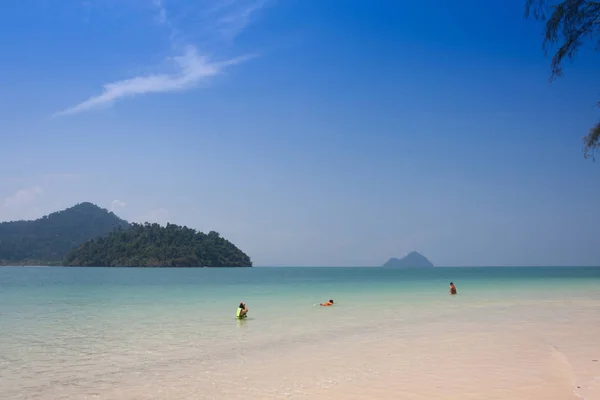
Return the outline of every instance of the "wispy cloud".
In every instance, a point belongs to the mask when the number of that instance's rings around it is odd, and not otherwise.
[[[163,0],[154,0],[154,5],[158,11],[157,19],[160,24],[165,24],[167,21],[167,16],[166,9],[163,3]]]
[[[115,212],[125,207],[126,207],[127,204],[124,202],[120,200],[114,199],[116,200],[111,201],[111,204],[110,211]]]
[[[139,76],[105,84],[101,93],[73,106],[58,112],[53,115],[55,117],[71,115],[97,108],[109,106],[113,104],[118,100],[145,94],[184,91],[198,87],[201,83],[205,83],[211,78],[223,72],[226,67],[238,64],[256,56],[257,55],[247,55],[223,61],[215,61],[210,57],[200,53],[196,45],[186,44],[180,54],[169,59],[172,65],[172,72]],[[220,0],[210,8],[215,25],[213,34],[222,34],[231,39],[247,27],[254,13],[265,6],[267,0]],[[157,21],[162,25],[168,26],[171,30],[171,40],[174,41],[178,31],[170,19],[166,5],[166,0],[151,0],[156,13]]]
[[[24,206],[29,205],[35,201],[37,197],[44,193],[44,189],[39,186],[35,186],[23,189],[18,191],[12,195],[5,198],[3,202],[4,207],[11,208],[16,208]]]
[[[224,0],[219,2],[213,7],[208,10],[207,15],[213,18],[215,22],[215,27],[225,39],[232,40],[238,35],[251,23],[253,15],[267,5],[267,0],[255,0],[251,1],[245,0]]]
[[[253,57],[249,55],[219,62],[212,62],[207,57],[199,55],[195,47],[188,46],[183,56],[173,57],[175,65],[175,72],[171,74],[157,74],[145,76],[141,76],[106,84],[102,93],[92,97],[81,103],[55,114],[55,116],[74,114],[94,108],[109,105],[120,99],[145,94],[188,90],[195,87],[204,80],[220,73],[228,66],[234,65]]]

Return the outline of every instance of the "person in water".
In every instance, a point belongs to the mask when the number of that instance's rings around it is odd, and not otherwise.
[[[247,316],[248,311],[249,311],[245,304],[246,303],[241,302],[239,305],[239,306],[236,313],[236,318],[241,319],[246,318]]]
[[[330,299],[329,301],[325,303],[321,303],[320,306],[332,306],[334,303],[334,301]]]
[[[450,282],[450,294],[453,295],[457,294],[457,290],[454,284],[452,283],[454,282]]]

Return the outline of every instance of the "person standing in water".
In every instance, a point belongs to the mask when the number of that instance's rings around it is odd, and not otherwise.
[[[236,314],[236,318],[241,319],[246,318],[247,316],[248,311],[249,311],[245,304],[246,303],[241,302],[237,310]]]
[[[457,290],[454,284],[452,283],[454,282],[450,282],[450,293],[451,295],[455,295],[457,294]]]

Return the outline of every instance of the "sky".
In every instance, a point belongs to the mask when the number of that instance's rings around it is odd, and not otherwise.
[[[0,220],[32,219],[88,200],[130,221],[182,224],[205,232],[215,230],[249,254],[256,266],[376,266],[414,250],[441,266],[600,265],[599,225],[600,163],[582,157],[582,138],[598,119],[598,55],[586,48],[565,65],[564,77],[550,83],[550,57],[542,49],[543,25],[524,18],[524,1],[508,0],[501,2],[426,0],[414,1],[222,0],[4,0],[0,14]]]

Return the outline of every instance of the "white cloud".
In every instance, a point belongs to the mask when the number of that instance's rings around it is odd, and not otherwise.
[[[101,93],[73,106],[54,114],[54,117],[70,115],[105,106],[109,106],[118,100],[145,94],[184,91],[198,87],[202,83],[222,72],[226,67],[240,63],[255,56],[248,55],[223,61],[214,61],[204,54],[200,54],[196,46],[188,44],[183,46],[183,50],[179,55],[170,58],[173,64],[173,71],[169,73],[153,74],[135,77],[105,84]],[[237,0],[224,0],[218,2],[210,9],[211,17],[216,23],[213,27],[214,32],[205,33],[208,37],[220,34],[231,39],[239,34],[249,23],[253,14],[265,6],[266,0],[243,1]],[[178,31],[169,17],[166,5],[166,0],[151,0],[156,13],[156,18],[160,24],[170,27],[172,46]]]
[[[32,204],[44,191],[40,186],[35,186],[23,189],[18,191],[12,195],[5,198],[3,202],[4,207],[11,208],[18,208]]]
[[[248,59],[253,56],[246,56],[221,62],[210,62],[206,57],[198,55],[196,48],[188,45],[184,55],[172,58],[176,65],[176,72],[172,74],[161,74],[142,76],[115,82],[104,85],[104,90],[102,94],[92,97],[77,105],[55,114],[55,116],[74,114],[94,108],[111,104],[119,99],[143,94],[189,90],[196,86],[203,80],[218,74],[227,66],[237,64]]]
[[[114,212],[119,210],[123,208],[127,205],[125,202],[116,199],[112,201],[111,200],[111,204],[110,211]]]
[[[164,5],[162,0],[154,0],[154,5],[158,11],[157,19],[160,24],[164,24],[167,22],[167,18],[166,9]]]
[[[266,5],[267,1],[265,0],[257,0],[255,1],[242,1],[229,1],[227,4],[228,12],[217,20],[218,24],[218,28],[222,35],[229,39],[232,39],[239,34],[250,24],[252,16]],[[243,6],[239,4],[243,2]]]

